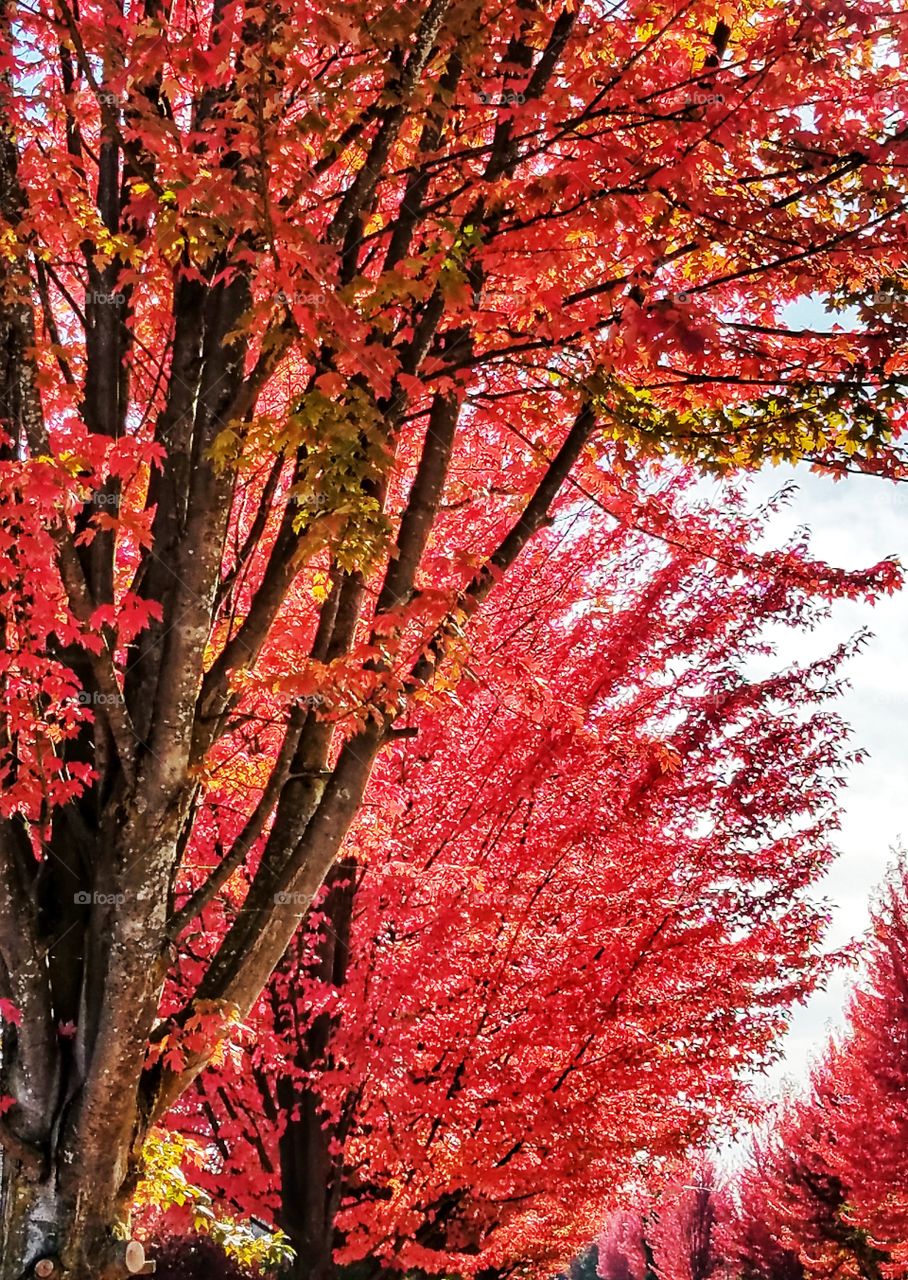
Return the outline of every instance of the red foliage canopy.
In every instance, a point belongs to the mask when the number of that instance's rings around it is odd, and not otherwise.
[[[829,598],[873,588],[875,576],[840,574],[812,561],[803,544],[775,552],[753,550],[763,522],[743,515],[729,493],[724,514],[701,504],[683,477],[661,475],[623,492],[620,523],[580,509],[563,515],[539,540],[475,635],[457,705],[418,713],[374,776],[361,817],[347,841],[341,881],[356,884],[347,966],[349,900],[334,887],[256,1011],[252,1054],[229,1059],[203,1081],[204,1106],[182,1103],[175,1122],[218,1139],[225,1163],[208,1183],[212,1191],[259,1213],[283,1189],[280,1220],[298,1235],[289,1143],[314,1104],[327,1130],[314,1200],[337,1198],[321,1244],[343,1261],[382,1257],[398,1268],[464,1272],[529,1264],[541,1274],[565,1262],[596,1230],[607,1198],[652,1173],[723,1117],[729,1122],[748,1106],[741,1076],[771,1058],[789,1006],[815,982],[822,913],[809,892],[829,860],[837,789],[848,757],[842,724],[820,704],[835,689],[841,656],[757,680],[747,670],[771,622],[807,627]],[[245,891],[237,882],[234,897],[214,907],[183,971],[187,985]],[[324,1040],[311,1037],[319,1018],[332,1024]]]

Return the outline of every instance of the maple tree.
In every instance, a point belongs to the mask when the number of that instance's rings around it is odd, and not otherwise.
[[[722,1232],[730,1213],[730,1207],[725,1192],[717,1184],[715,1173],[704,1160],[690,1164],[663,1192],[653,1226],[649,1230],[654,1268],[661,1280],[705,1280],[725,1274]]]
[[[903,858],[888,881],[874,914],[866,970],[848,1008],[847,1035],[841,1050],[827,1065],[837,1085],[838,1101],[834,1121],[835,1144],[831,1156],[848,1192],[848,1217],[857,1227],[865,1229],[877,1250],[886,1255],[878,1270],[885,1276],[902,1274],[908,1252],[908,1196],[905,1183],[905,1157],[908,1141],[904,1101],[905,1081],[908,1070],[908,874]]]
[[[908,1066],[908,877],[902,860],[892,873],[874,913],[864,973],[849,1002],[845,1033],[831,1045],[815,1070],[812,1092],[790,1104],[753,1158],[739,1191],[741,1204],[733,1233],[739,1258],[752,1260],[745,1275],[771,1276],[783,1273],[777,1262],[787,1254],[786,1275],[823,1278],[835,1275],[870,1280],[902,1274],[908,1231],[908,1203],[903,1189],[906,1136],[903,1083]]]
[[[822,915],[809,891],[829,859],[845,750],[842,729],[821,703],[837,686],[840,657],[754,681],[744,671],[772,622],[806,627],[834,596],[872,589],[874,577],[829,571],[797,543],[776,552],[753,550],[770,516],[747,518],[731,492],[718,512],[696,501],[688,477],[676,474],[626,497],[621,522],[568,512],[540,537],[475,633],[460,708],[426,709],[379,767],[328,890],[255,1012],[253,1048],[218,1062],[170,1120],[219,1154],[204,1184],[247,1214],[274,1214],[295,1245],[299,1276],[328,1276],[337,1264],[461,1274],[522,1269],[548,1275],[596,1232],[606,1196],[639,1180],[644,1152],[654,1178],[668,1157],[747,1108],[746,1071],[771,1059],[790,1002],[815,982]],[[182,981],[191,989],[224,927],[222,899],[199,931]],[[697,1210],[682,1187],[677,1198],[691,1222]]]
[[[745,1174],[745,1200],[761,1205],[770,1246],[760,1250],[759,1261],[763,1266],[774,1257],[783,1262],[783,1274],[792,1274],[794,1258],[806,1277],[846,1276],[856,1280],[880,1280],[886,1256],[871,1232],[853,1215],[851,1203],[852,1187],[844,1180],[836,1150],[838,1117],[842,1097],[834,1064],[836,1053],[832,1050],[815,1070],[808,1094],[786,1102],[751,1170]],[[760,1266],[747,1269],[761,1274]]]
[[[149,1132],[205,1065],[224,1030],[251,1008],[328,873],[358,813],[373,766],[413,704],[457,683],[470,622],[577,485],[608,510],[639,453],[673,452],[719,468],[804,456],[824,466],[898,472],[904,359],[905,134],[897,98],[904,33],[887,0],[727,7],[689,0],[612,10],[602,3],[492,6],[478,0],[226,3],[5,0],[0,9],[0,592],[3,631],[0,928],[3,994],[3,1280],[47,1263],[73,1277],[126,1275],[141,1267],[141,1251],[118,1240]],[[160,1006],[169,967],[200,914],[243,869],[249,892],[179,1009]],[[819,286],[835,307],[855,306],[860,318],[828,333],[788,325],[785,305]],[[186,893],[186,862],[210,874]]]
[[[726,1233],[731,1217],[731,1204],[708,1162],[696,1157],[682,1162],[678,1170],[631,1208],[616,1209],[610,1212],[597,1242],[598,1273],[602,1280],[702,1280],[729,1274]]]
[[[750,1154],[748,1166],[736,1181],[734,1188],[734,1211],[725,1227],[723,1251],[730,1269],[743,1280],[804,1280],[805,1271],[797,1246],[782,1242],[771,1200],[774,1182],[767,1164],[766,1143],[757,1143]]]
[[[650,1198],[638,1197],[631,1208],[611,1214],[599,1242],[600,1271],[605,1280],[641,1275],[643,1232],[658,1276],[689,1275],[687,1243],[709,1241],[710,1247],[695,1250],[723,1274],[746,1280],[895,1280],[904,1273],[908,1232],[908,1203],[904,1190],[906,1131],[904,1096],[908,1054],[908,871],[901,853],[875,905],[860,976],[848,1002],[844,1030],[831,1041],[813,1071],[808,1090],[788,1096],[771,1108],[769,1122],[753,1144],[747,1163],[720,1198],[718,1216],[709,1222],[703,1198],[712,1181],[707,1177],[701,1192],[689,1185],[687,1203],[662,1191],[655,1216]]]
[[[651,1254],[646,1237],[646,1215],[636,1209],[616,1209],[609,1214],[596,1243],[597,1262],[596,1273],[603,1280],[646,1280],[647,1275],[651,1273]]]

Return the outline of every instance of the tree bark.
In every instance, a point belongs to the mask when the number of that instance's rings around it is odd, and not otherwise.
[[[277,1080],[276,1101],[287,1121],[279,1143],[281,1183],[280,1224],[290,1239],[296,1254],[291,1274],[292,1280],[331,1280],[336,1271],[332,1256],[336,1243],[334,1222],[343,1190],[343,1169],[330,1151],[330,1140],[338,1135],[323,1128],[318,1095],[287,1075]],[[331,887],[324,909],[328,924],[318,952],[318,977],[339,987],[345,982],[349,958],[350,925],[355,891],[356,864],[349,860],[340,862],[331,873]],[[316,1020],[298,1045],[294,1066],[300,1072],[308,1072],[325,1057],[334,1021],[325,1014]]]
[[[2,1252],[0,1259],[0,1280],[20,1280],[37,1275],[70,1280],[117,1280],[135,1273],[133,1255],[127,1261],[127,1242],[113,1237],[109,1224],[116,1221],[121,1207],[91,1195],[91,1183],[80,1164],[76,1151],[59,1151],[51,1168],[32,1168],[5,1153],[0,1177]]]

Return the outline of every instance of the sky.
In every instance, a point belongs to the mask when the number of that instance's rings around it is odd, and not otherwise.
[[[862,934],[867,927],[872,894],[882,881],[900,839],[908,846],[908,749],[904,740],[908,723],[908,588],[870,608],[864,600],[842,602],[834,606],[832,616],[807,637],[785,631],[778,636],[781,663],[819,656],[866,626],[874,633],[870,642],[845,668],[851,686],[835,707],[853,728],[852,745],[868,750],[868,760],[851,771],[839,841],[841,853],[822,886],[833,914],[827,942],[834,947]],[[793,501],[774,520],[768,535],[777,544],[801,526],[809,527],[813,552],[834,564],[848,568],[865,568],[890,555],[898,556],[908,570],[908,484],[895,485],[876,478],[852,475],[837,483],[803,468],[769,468],[755,477],[751,491],[755,500],[763,500],[792,480],[799,486]],[[829,1032],[840,1025],[851,974],[842,972],[795,1014],[782,1061],[767,1084],[773,1091],[805,1083],[811,1059],[821,1053]]]
[[[866,627],[873,633],[867,645],[846,667],[851,688],[837,701],[836,708],[853,729],[852,746],[868,752],[866,762],[852,769],[844,796],[839,856],[821,888],[832,909],[827,944],[834,948],[861,936],[868,928],[871,903],[900,843],[908,847],[908,753],[904,741],[908,717],[908,586],[870,608],[864,600],[837,603],[830,618],[806,638],[783,630],[778,636],[780,662],[821,656]],[[869,567],[889,555],[900,558],[908,576],[908,484],[895,484],[872,477],[850,474],[838,482],[804,467],[768,467],[753,479],[751,492],[755,502],[764,500],[792,481],[798,492],[774,520],[767,536],[777,545],[802,526],[810,530],[813,553],[833,564],[850,569]],[[783,1058],[765,1085],[770,1092],[802,1087],[808,1079],[810,1062],[821,1054],[830,1033],[843,1026],[848,989],[855,979],[854,971],[841,971],[803,1007],[795,1011]],[[785,319],[790,325],[822,331],[859,324],[857,314],[849,310],[836,314],[827,313],[820,295],[801,299],[787,307]]]

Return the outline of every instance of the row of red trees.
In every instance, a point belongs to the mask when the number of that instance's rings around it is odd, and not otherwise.
[[[839,784],[850,757],[844,727],[823,703],[837,689],[843,653],[757,681],[747,675],[772,623],[807,628],[836,596],[875,593],[895,580],[888,562],[865,574],[842,574],[812,560],[805,544],[756,551],[767,520],[729,492],[720,511],[699,502],[690,475],[645,468],[614,489],[610,516],[580,501],[545,531],[475,635],[458,701],[426,704],[382,759],[337,869],[247,1024],[170,1116],[171,1125],[217,1155],[192,1175],[222,1207],[279,1224],[291,1238],[299,1277],[400,1271],[552,1275],[599,1227],[605,1202],[618,1190],[658,1182],[678,1153],[749,1111],[744,1075],[773,1057],[791,1002],[811,990],[819,975],[823,913],[811,891],[829,860]],[[189,933],[168,1001],[174,1009],[243,905],[246,885],[238,875]],[[232,839],[230,797],[223,796],[214,843]]]
[[[756,1143],[743,1173],[722,1188],[709,1169],[688,1170],[642,1209],[616,1211],[609,1219],[594,1255],[581,1259],[574,1270],[586,1272],[596,1260],[600,1280],[707,1280],[711,1276],[758,1280],[892,1280],[905,1275],[908,1253],[908,870],[901,864],[883,891],[873,923],[866,973],[852,998],[846,1032],[832,1043],[814,1071],[806,1094],[784,1101],[773,1124]]]
[[[865,1280],[903,1275],[908,1257],[908,969],[908,872],[901,866],[886,887],[875,916],[867,976],[852,999],[846,1035],[832,1044],[814,1072],[809,1093],[783,1110],[775,1130],[758,1153],[742,1184],[742,1213],[767,1236],[771,1248],[788,1250],[811,1276],[860,1277]],[[775,1274],[772,1266],[754,1267],[754,1276],[767,1277]]]

